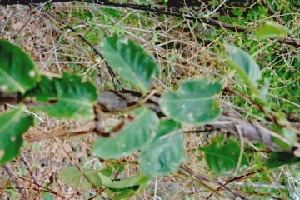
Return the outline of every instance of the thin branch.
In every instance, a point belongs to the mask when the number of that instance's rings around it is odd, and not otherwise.
[[[235,26],[217,20],[204,17],[198,17],[186,15],[185,11],[175,10],[168,8],[151,7],[150,5],[141,5],[126,3],[117,3],[101,0],[77,0],[77,2],[82,2],[98,4],[104,6],[108,6],[118,8],[130,9],[142,11],[149,13],[153,13],[157,15],[164,15],[177,17],[184,18],[189,20],[201,22],[210,25],[214,26],[218,28],[224,28],[232,31],[239,32],[245,32],[248,30],[247,27]],[[21,0],[23,1],[15,0],[0,0],[0,5],[5,5],[3,6],[19,4],[23,5],[27,5],[39,3],[45,3],[45,0]],[[300,41],[294,38],[285,39],[284,38],[278,41],[278,42],[286,44],[294,47],[300,50]],[[53,0],[50,2],[74,2],[74,0],[64,0],[66,1],[58,0]]]
[[[191,175],[191,176],[196,178],[196,179],[202,183],[207,182],[214,183],[218,185],[223,189],[231,194],[236,198],[247,199],[247,198],[238,193],[237,193],[233,191],[225,185],[224,185],[218,181],[214,181],[203,175],[201,175],[197,173],[190,168],[184,165],[183,165],[179,167],[181,168],[180,169],[186,172]],[[212,191],[216,192],[215,190]]]
[[[115,74],[112,69],[105,60],[100,51],[86,38],[81,34],[77,32],[74,28],[66,24],[62,21],[59,20],[49,12],[44,11],[50,16],[57,21],[62,24],[64,24],[65,28],[68,29],[74,33],[85,43],[92,49],[95,54],[96,55],[100,57],[105,63],[109,73],[112,79],[112,81],[114,85],[115,90],[117,90],[116,84],[118,84],[120,87],[121,85]],[[98,73],[100,77],[98,78],[102,79],[101,76],[102,73],[100,67],[97,68],[99,69]],[[116,83],[114,81],[115,79]],[[121,88],[123,89],[122,86]]]
[[[171,9],[167,8],[164,8],[152,7],[149,5],[141,5],[126,3],[116,3],[107,1],[99,0],[77,0],[77,2],[82,2],[91,3],[118,8],[132,9],[135,10],[144,11],[148,13],[154,13],[158,15],[165,15],[177,17],[183,17],[186,19],[190,20],[197,21],[221,28],[223,28],[238,32],[243,32],[247,30],[245,27],[241,27],[235,26],[219,21],[216,20],[203,17],[201,18],[190,16],[185,16],[185,12],[177,10],[175,11]],[[17,4],[26,5],[38,3],[43,3],[46,1],[42,0],[25,0],[21,1],[17,0],[2,0],[1,2],[0,0],[0,5],[12,5]],[[64,0],[66,1],[58,0],[52,0],[52,2],[74,2],[74,0]]]
[[[22,197],[23,200],[28,200],[28,198],[24,191],[22,186],[19,183],[17,179],[14,175],[10,168],[6,165],[4,165],[3,168],[9,176],[13,184],[14,183],[16,187],[17,188],[19,193]]]
[[[227,87],[223,89],[225,90],[224,91],[232,94],[244,100],[249,103],[250,103],[254,106],[261,112],[267,115],[272,121],[273,122],[278,125],[282,127],[284,127],[288,128],[296,133],[300,133],[300,131],[296,128],[292,126],[291,125],[289,122],[284,122],[280,121],[280,120],[276,113],[275,113],[271,111],[266,110],[265,107],[255,100],[245,95],[240,93],[237,91],[230,89],[232,88]]]
[[[272,139],[274,137],[275,137],[290,144],[284,137],[260,125],[257,121],[244,119],[231,113],[224,113],[215,121],[207,123],[202,130],[192,131],[193,132],[210,132],[215,130],[220,131],[224,133],[229,133],[234,134],[238,136],[237,127],[239,127],[241,131],[243,138],[247,141],[257,143],[257,142],[262,143],[267,147],[271,148],[272,150],[276,150],[280,149]],[[101,124],[98,124],[101,116],[97,116],[97,113],[104,112],[109,112],[113,113],[120,112],[139,106],[139,102],[143,101],[141,93],[133,91],[125,90],[120,92],[110,91],[103,91],[99,97],[96,104],[94,106],[96,129],[92,130],[83,131],[67,133],[61,133],[61,135],[56,135],[56,137],[77,136],[93,132],[103,136],[109,136],[112,134],[109,132],[102,132]],[[145,99],[143,105],[147,106],[157,113],[158,117],[163,117],[164,113],[162,112],[158,103],[160,95],[156,93],[154,95],[150,95]],[[269,112],[265,110],[263,106],[248,97],[230,89],[226,89],[226,92],[232,93],[248,102],[249,102],[256,106],[262,113],[270,114]],[[22,103],[28,105],[32,105],[39,106],[34,102],[26,102],[26,98]],[[277,121],[276,117],[272,112],[270,118],[275,118],[273,121],[276,123]],[[39,138],[36,140],[47,139],[45,138]],[[1,103],[1,97],[0,100]]]
[[[226,181],[227,182],[222,185],[225,186],[230,183],[239,181],[244,179],[252,175],[262,172],[266,171],[264,168],[259,170],[258,170],[246,173],[246,174],[240,176],[234,177]],[[217,189],[218,191],[222,190],[222,187],[218,187]]]
[[[260,1],[264,4],[267,9],[269,14],[272,15],[274,15],[280,24],[284,24],[284,22],[280,16],[281,15],[276,14],[274,10],[273,9],[266,0],[265,0]]]

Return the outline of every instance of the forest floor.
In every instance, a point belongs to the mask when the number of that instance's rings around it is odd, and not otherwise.
[[[219,56],[224,51],[223,44],[228,43],[236,43],[253,54],[258,61],[266,66],[263,70],[264,74],[274,78],[271,83],[271,90],[278,107],[284,106],[291,116],[299,117],[299,102],[296,97],[299,84],[300,58],[299,49],[287,44],[270,43],[268,45],[247,39],[249,32],[240,33],[231,31],[227,29],[200,22],[194,22],[189,19],[163,15],[157,16],[153,14],[130,9],[114,9],[100,5],[77,3],[56,3],[47,11],[42,7],[16,6],[0,7],[0,37],[10,41],[19,46],[31,56],[41,73],[59,77],[64,71],[76,73],[87,79],[94,79],[96,83],[98,68],[103,69],[104,84],[105,88],[98,89],[112,88],[112,83],[104,63],[99,63],[91,48],[78,36],[81,35],[88,39],[94,47],[99,48],[100,40],[105,36],[115,35],[128,37],[138,43],[157,59],[162,74],[155,78],[155,83],[153,87],[165,90],[176,88],[181,81],[190,78],[208,77],[220,79],[235,84],[232,80],[233,75],[226,65],[224,57]],[[20,183],[24,187],[29,199],[88,199],[95,195],[95,191],[85,191],[66,186],[58,177],[60,170],[66,166],[90,166],[101,165],[90,153],[91,147],[97,139],[97,134],[89,133],[76,137],[71,137],[66,134],[71,131],[82,131],[87,130],[94,125],[93,121],[86,122],[54,119],[39,113],[36,117],[36,126],[28,131],[24,136],[24,145],[18,158],[7,164]],[[245,195],[252,194],[250,198],[269,199],[300,198],[300,173],[293,173],[295,168],[283,167],[273,171],[254,174],[244,179],[231,183],[231,187]],[[165,177],[161,177],[152,182],[144,192],[137,195],[131,199],[203,199],[207,198],[226,199],[222,194],[211,197],[212,192],[192,177],[180,172]],[[199,146],[203,146],[207,144],[218,135],[218,131],[211,133],[199,133],[193,132],[184,136],[187,159],[184,164],[196,172],[213,177],[216,182],[230,180],[225,176],[218,177],[209,171],[202,153],[197,150]],[[250,105],[224,93],[220,98],[224,110],[233,109],[242,115],[261,120],[261,116]],[[20,199],[18,191],[12,187],[10,179],[0,167],[0,199]],[[291,27],[295,36],[299,38],[300,28],[300,17],[298,13],[285,25]],[[120,121],[118,115],[104,115],[102,121],[105,126],[109,127]],[[127,164],[121,176],[129,176],[138,173],[138,168],[133,164]],[[217,10],[201,8],[203,13],[216,18],[220,14]],[[251,26],[251,22],[244,21],[235,26]],[[138,155],[134,155],[126,161],[135,161]],[[187,126],[183,129],[190,131],[196,129]],[[251,166],[246,170],[257,169],[257,166]],[[243,187],[251,188],[246,192]],[[72,27],[76,32],[71,30],[66,27]],[[263,61],[266,57],[272,60]],[[189,16],[195,14],[188,11]],[[271,55],[270,49],[275,50]],[[288,66],[289,70],[282,68]]]

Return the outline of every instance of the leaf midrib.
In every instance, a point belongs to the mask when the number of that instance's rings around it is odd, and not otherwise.
[[[118,57],[116,58],[122,62],[120,63],[126,66],[127,69],[129,69],[129,73],[131,73],[135,79],[136,79],[139,86],[142,90],[146,90],[146,88],[142,83],[142,82],[134,72],[133,73],[132,67],[129,66],[127,62],[126,63],[121,55],[120,57],[120,53],[115,49],[108,43],[108,42],[106,43],[110,45],[107,45],[108,47],[109,48],[114,52],[117,54],[114,56]],[[116,68],[120,68],[122,67],[118,67]],[[121,66],[123,65],[119,65]]]

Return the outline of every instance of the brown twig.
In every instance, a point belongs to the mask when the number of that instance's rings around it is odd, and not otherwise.
[[[58,197],[60,197],[65,199],[66,197],[61,195],[57,192],[50,189],[44,187],[40,188],[39,187],[41,186],[37,185],[37,183],[33,181],[34,182],[27,180],[27,179],[23,177],[18,177],[24,181],[30,182],[29,183],[37,186],[39,188],[31,188],[34,190],[38,192],[45,192],[50,193]]]
[[[16,188],[17,188],[19,193],[22,197],[23,200],[28,200],[28,198],[23,189],[23,187],[21,187],[17,179],[14,175],[13,173],[7,165],[4,165],[3,168],[9,176],[13,184],[15,184]]]
[[[101,0],[76,0],[79,2],[93,3],[98,4],[104,6],[109,6],[117,8],[131,9],[136,10],[143,11],[149,13],[153,13],[157,15],[164,15],[184,18],[188,20],[197,21],[220,28],[224,28],[232,31],[239,32],[246,32],[248,29],[245,27],[235,26],[213,19],[203,17],[201,18],[193,16],[186,15],[186,13],[177,9],[175,10],[168,8],[150,7],[152,6],[146,5],[141,5],[125,3],[117,3]],[[4,6],[17,4],[26,5],[37,3],[45,3],[45,1],[43,0],[21,0],[23,1],[15,0],[2,0],[1,2],[0,0],[0,5],[4,5]],[[291,38],[287,39],[283,39],[279,40],[280,43],[284,43],[288,45],[290,45],[296,48],[300,48],[300,42],[295,38]],[[66,1],[58,0],[53,0],[50,2],[74,2],[74,0],[64,0]]]
[[[85,43],[92,49],[95,54],[96,55],[100,57],[104,62],[105,63],[112,80],[114,87],[116,91],[117,89],[116,83],[119,87],[120,85],[122,90],[123,89],[120,83],[112,69],[105,60],[100,51],[86,38],[81,34],[78,32],[72,27],[64,23],[63,21],[59,20],[49,12],[45,11],[52,19],[54,19],[59,22],[59,23],[64,25],[64,27],[60,26],[61,27],[65,29],[69,29],[70,31],[74,33]],[[98,74],[101,81],[102,79],[101,74],[103,74],[99,66],[98,69]]]
[[[218,185],[223,189],[227,191],[233,195],[235,199],[236,198],[247,199],[247,198],[238,193],[237,193],[233,191],[225,185],[224,185],[218,181],[214,181],[206,177],[195,172],[190,168],[184,165],[182,165],[181,164],[180,169],[186,172],[197,179],[199,181],[202,183],[208,182],[209,183],[214,183]],[[211,191],[218,192],[218,190],[213,190]]]
[[[103,189],[97,187],[91,179],[87,176],[85,172],[83,172],[81,168],[78,164],[79,163],[74,162],[73,158],[72,157],[65,148],[65,147],[60,140],[56,137],[54,137],[54,139],[60,147],[63,152],[64,152],[68,159],[78,170],[82,175],[89,183],[96,192],[97,194],[101,194]]]
[[[261,1],[267,9],[269,14],[272,15],[274,15],[279,23],[282,24],[284,24],[284,22],[280,16],[281,15],[276,14],[273,9],[266,0],[263,0]]]
[[[234,182],[239,181],[248,177],[254,174],[259,173],[267,170],[263,169],[265,168],[258,170],[246,173],[246,174],[240,176],[234,177],[228,180],[223,184],[221,185],[225,186],[229,184],[230,183]],[[217,190],[218,191],[222,190],[223,189],[222,187],[218,187]]]
[[[271,121],[278,125],[282,127],[285,127],[290,129],[297,133],[300,133],[299,130],[298,130],[290,125],[287,121],[287,123],[281,122],[277,115],[271,111],[266,110],[263,105],[262,105],[258,102],[251,98],[250,98],[246,95],[242,94],[237,91],[230,89],[232,88],[227,87],[222,90],[224,91],[233,94],[238,97],[250,103],[254,106],[261,112],[267,115]]]
[[[130,9],[148,12],[149,13],[154,13],[158,15],[162,15],[162,14],[170,16],[179,17],[184,17],[184,18],[189,20],[198,21],[211,25],[221,28],[223,28],[234,31],[239,32],[243,32],[247,30],[245,27],[241,27],[235,26],[219,21],[213,19],[205,18],[201,18],[190,16],[185,16],[185,12],[177,10],[175,11],[171,9],[165,8],[152,7],[148,5],[141,5],[126,3],[116,3],[108,1],[98,0],[78,0],[78,2],[94,3],[97,4],[105,6],[113,6],[111,7]],[[37,3],[43,3],[46,1],[42,0],[25,0],[21,1],[15,0],[2,0],[1,2],[0,0],[0,5],[11,5],[18,4],[27,5]],[[74,2],[74,0],[64,0],[66,1],[58,0],[52,0],[52,2]]]

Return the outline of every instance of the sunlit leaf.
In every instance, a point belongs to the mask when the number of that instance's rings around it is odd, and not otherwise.
[[[254,59],[246,52],[239,48],[238,47],[226,44],[225,46],[228,53],[229,60],[228,61],[229,66],[233,67],[237,72],[240,77],[248,86],[252,85],[256,87],[257,85],[257,81],[261,79],[261,72],[260,68]]]
[[[272,152],[269,156],[269,158],[267,162],[267,168],[270,169],[279,167],[283,165],[290,164],[292,164],[300,161],[300,158],[295,156],[293,153],[285,152]]]
[[[134,120],[126,125],[119,131],[115,137],[110,138],[106,138],[100,137],[93,147],[93,155],[99,157],[106,159],[115,159],[123,157],[128,155],[144,146],[147,142],[151,141],[155,136],[155,129],[158,123],[158,119],[155,113],[146,108],[142,107],[143,108],[138,108],[134,110],[131,114]]]
[[[0,40],[0,91],[5,92],[18,92],[25,93],[29,89],[35,86],[39,78],[39,75],[37,69],[33,63],[30,57],[18,47],[5,40]]]
[[[200,79],[198,80],[184,81],[176,92],[171,92],[163,94],[159,102],[163,112],[170,118],[174,119],[175,121],[187,123],[192,124],[200,124],[208,122],[213,120],[217,118],[220,114],[220,110],[217,97],[216,97],[221,91],[221,87],[220,83],[216,82],[212,82],[208,79]]]
[[[240,154],[240,145],[239,145],[235,142],[231,141],[221,146],[216,142],[214,142],[208,146],[199,148],[199,150],[200,150],[205,153],[207,165],[213,171],[217,173],[225,173],[236,168],[237,167]],[[242,154],[242,159],[241,166],[243,165],[247,165],[248,163],[247,158],[243,155]]]
[[[79,189],[86,190],[94,188],[98,188],[102,186],[102,182],[100,176],[98,175],[98,171],[88,168],[83,168],[82,171],[79,170],[75,167],[67,167],[62,169],[59,175],[60,180],[67,185],[74,188]]]
[[[89,82],[82,82],[81,77],[64,73],[62,78],[52,78],[51,80],[44,76],[42,78],[41,82],[39,82],[37,86],[31,90],[25,95],[29,96],[36,97],[37,101],[46,102],[50,105],[40,106],[39,110],[46,113],[50,116],[58,118],[83,118],[81,117],[89,118],[93,118],[93,110],[92,108],[93,104],[97,99],[97,91],[93,84]]]
[[[138,45],[132,41],[125,38],[112,37],[108,37],[103,39],[101,45],[102,49],[101,49],[103,56],[108,63],[110,67],[124,79],[135,85],[141,89],[145,93],[150,86],[151,81],[153,75],[158,73],[157,65],[153,58]]]
[[[14,108],[0,114],[0,164],[4,164],[6,162],[10,161],[19,154],[20,148],[22,144],[22,134],[28,130],[34,123],[33,117],[30,115],[25,114],[27,113],[22,112],[22,110]]]
[[[278,37],[282,37],[286,36],[289,32],[289,30],[285,27],[277,23],[268,21],[268,22],[265,23],[260,27],[256,30],[255,35],[256,37],[260,39],[273,38]]]
[[[142,171],[146,176],[151,177],[161,176],[169,174],[169,173],[178,171],[179,166],[185,157],[184,154],[183,138],[181,129],[180,128],[180,124],[171,120],[160,121],[157,132],[159,133],[157,138],[152,142],[147,145],[145,149],[144,148],[141,155],[140,166]]]

